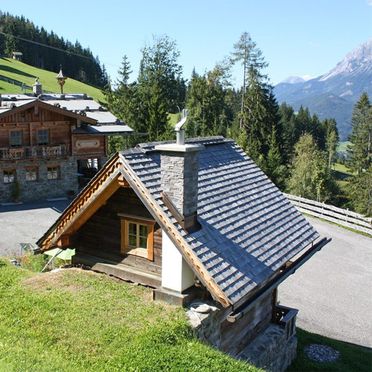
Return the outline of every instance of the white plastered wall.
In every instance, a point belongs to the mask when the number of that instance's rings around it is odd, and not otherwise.
[[[180,293],[190,287],[194,284],[194,274],[184,259],[179,251],[175,246],[166,233],[162,230],[162,286],[163,288],[172,290]]]

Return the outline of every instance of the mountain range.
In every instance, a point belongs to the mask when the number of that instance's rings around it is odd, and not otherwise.
[[[288,78],[274,87],[276,97],[280,103],[285,102],[289,104],[297,111],[301,106],[308,107],[311,113],[316,114],[322,119],[327,118],[335,118],[336,120],[341,140],[346,140],[351,131],[351,118],[353,107],[363,92],[367,92],[370,98],[372,98],[372,38],[365,43],[362,44],[345,56],[344,59],[328,72],[318,77],[308,80],[294,76]]]

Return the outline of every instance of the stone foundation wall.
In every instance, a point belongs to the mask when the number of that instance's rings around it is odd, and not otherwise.
[[[196,336],[201,340],[237,358],[246,360],[255,365],[266,370],[274,372],[282,372],[290,365],[296,355],[297,339],[294,333],[290,331],[291,327],[272,323],[272,293],[269,293],[254,306],[250,311],[237,321],[232,323],[227,321],[228,312],[216,306],[216,304],[196,302],[191,304],[187,313],[191,325]],[[295,317],[291,324],[295,330]]]
[[[259,334],[270,323],[272,316],[272,292],[270,292],[255,304],[252,309],[239,319],[232,323],[227,320],[227,316],[232,310],[227,311],[210,304],[205,304],[201,307],[207,309],[208,306],[210,310],[202,313],[192,303],[189,311],[187,313],[196,335],[200,339],[231,355],[236,355],[245,348],[247,344]]]
[[[297,338],[295,334],[291,335],[288,339],[284,328],[275,324],[271,324],[237,356],[239,358],[245,360],[258,367],[270,372],[280,372],[285,371],[296,357],[297,345]]]
[[[6,184],[3,181],[3,171],[6,170],[16,169],[16,177],[20,190],[20,195],[19,200],[24,202],[56,197],[65,197],[72,192],[75,193],[78,191],[77,164],[75,157],[70,157],[61,159],[30,161],[4,162],[0,162],[0,202],[8,202],[12,201],[12,190],[15,188],[14,183]],[[47,179],[47,168],[50,166],[60,166],[60,175],[59,179],[51,180]],[[38,167],[38,179],[35,181],[26,181],[26,169],[29,167]]]

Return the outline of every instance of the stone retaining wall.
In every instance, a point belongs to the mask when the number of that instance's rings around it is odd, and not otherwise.
[[[228,322],[226,318],[228,314],[225,310],[218,307],[213,303],[206,303],[196,302],[191,304],[187,313],[191,325],[196,336],[201,340],[237,358],[246,360],[255,365],[268,371],[277,372],[282,372],[288,367],[296,356],[297,340],[296,335],[291,333],[285,325],[272,324],[272,293],[270,293],[262,299],[247,313],[241,318],[233,323]],[[294,328],[295,317],[292,323]]]
[[[295,334],[288,339],[284,328],[275,324],[270,324],[265,330],[242,351],[238,356],[239,359],[247,360],[250,363],[269,372],[281,372],[285,371],[296,357],[297,345],[297,338]]]
[[[65,197],[69,194],[78,192],[77,165],[76,157],[69,157],[64,159],[46,160],[38,160],[38,162],[31,161],[3,162],[0,163],[0,202],[8,202],[12,201],[12,190],[16,187],[14,183],[5,184],[3,181],[3,171],[6,170],[16,169],[16,177],[20,191],[19,201],[24,201],[24,202],[56,197]],[[47,179],[47,166],[60,166],[60,178],[53,180]],[[35,181],[26,181],[26,167],[38,167],[38,179]]]

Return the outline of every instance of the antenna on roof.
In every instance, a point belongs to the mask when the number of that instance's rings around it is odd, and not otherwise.
[[[177,138],[177,142],[175,142],[179,145],[184,145],[185,141],[185,136],[184,125],[185,125],[187,120],[188,110],[184,109],[183,108],[181,116],[181,120],[175,125],[175,130]]]

